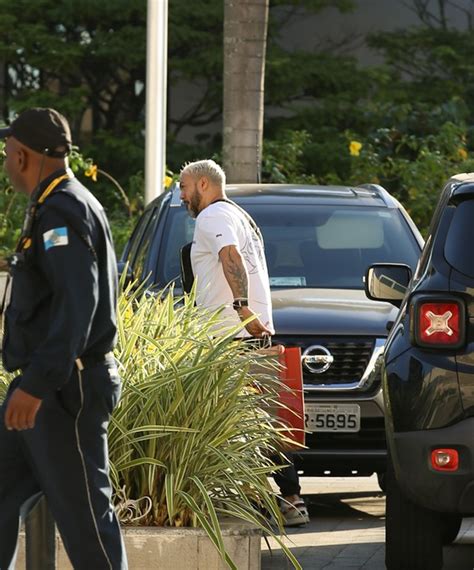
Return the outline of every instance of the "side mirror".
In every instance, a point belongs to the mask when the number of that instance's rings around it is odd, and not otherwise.
[[[117,264],[117,268],[119,280],[125,286],[134,281],[134,276],[132,268],[128,262],[118,261]]]
[[[409,266],[402,264],[373,264],[368,269],[365,278],[365,289],[366,295],[369,299],[388,302],[399,307],[405,295],[412,276],[412,271]]]

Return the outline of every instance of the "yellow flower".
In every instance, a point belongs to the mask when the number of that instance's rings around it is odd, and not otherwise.
[[[90,177],[91,177],[94,182],[98,181],[97,180],[97,165],[93,164],[91,164],[91,165],[85,172],[85,176]]]
[[[349,151],[351,156],[359,156],[362,145],[360,142],[356,141],[351,141],[349,145]]]
[[[171,184],[173,182],[173,178],[170,176],[166,175],[164,180],[164,184],[165,188],[168,188]]]
[[[466,160],[468,155],[467,151],[463,148],[461,147],[457,149],[458,156],[463,160]]]

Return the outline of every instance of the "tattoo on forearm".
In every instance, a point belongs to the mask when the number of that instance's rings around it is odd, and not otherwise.
[[[248,276],[245,267],[242,262],[239,254],[236,255],[232,250],[227,250],[221,258],[223,265],[224,273],[231,289],[235,297],[247,298],[248,294]]]

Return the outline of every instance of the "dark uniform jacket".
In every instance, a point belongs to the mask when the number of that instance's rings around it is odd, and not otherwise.
[[[21,369],[23,377],[20,385],[23,390],[39,398],[56,389],[68,379],[72,372],[76,357],[99,357],[112,350],[115,343],[116,332],[117,267],[109,225],[103,207],[75,177],[61,182],[37,209],[31,233],[31,245],[23,250],[23,259],[12,268],[12,284],[11,299],[4,317],[4,335],[2,356],[5,368],[9,371]],[[67,172],[62,169],[44,180],[35,195],[40,196],[53,180]]]

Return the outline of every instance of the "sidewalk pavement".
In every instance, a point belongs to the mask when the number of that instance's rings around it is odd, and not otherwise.
[[[368,478],[301,478],[303,495],[308,505],[311,519],[309,524],[301,528],[288,529],[288,538],[286,543],[305,570],[384,570],[385,542],[385,496],[381,493],[375,476]],[[445,548],[445,570],[474,570],[474,519],[465,519],[455,545]],[[262,570],[285,570],[293,568],[275,541],[269,541],[271,552],[266,542],[262,539]]]

